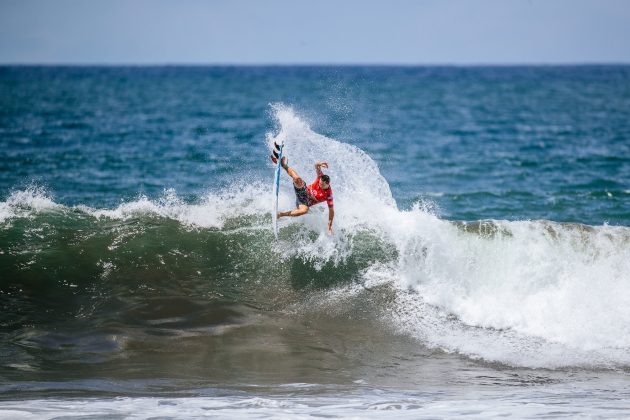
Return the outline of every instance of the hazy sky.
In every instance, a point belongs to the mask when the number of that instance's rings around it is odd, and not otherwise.
[[[205,0],[0,0],[0,63],[167,64],[172,63],[245,64],[340,63],[424,64],[543,63],[630,63],[630,0],[391,0],[375,1],[343,0]]]

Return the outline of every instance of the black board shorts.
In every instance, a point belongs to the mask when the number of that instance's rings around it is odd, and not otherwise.
[[[305,182],[301,188],[299,188],[294,185],[294,188],[296,196],[296,206],[297,208],[301,204],[308,206],[309,206],[309,200],[307,192],[307,187]]]

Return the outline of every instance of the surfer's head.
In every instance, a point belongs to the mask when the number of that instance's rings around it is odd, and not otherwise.
[[[324,189],[328,189],[330,185],[330,177],[327,175],[321,175],[319,182],[319,184],[320,188]]]

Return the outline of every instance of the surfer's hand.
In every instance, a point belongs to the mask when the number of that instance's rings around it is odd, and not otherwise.
[[[332,224],[330,223],[329,222],[328,229],[331,235],[335,235],[334,234],[332,227]]]

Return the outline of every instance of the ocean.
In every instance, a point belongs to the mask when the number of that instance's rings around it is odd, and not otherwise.
[[[621,418],[630,416],[630,66],[417,67],[367,66],[162,67],[2,66],[0,73],[0,418],[333,418],[556,417]],[[328,161],[335,205],[334,236],[327,233],[327,205],[313,206],[305,217],[280,219],[277,242],[271,227],[273,165],[268,158],[274,141],[283,140],[290,165],[309,183],[315,178],[314,161]],[[289,176],[282,174],[278,208],[290,210],[296,201]]]

